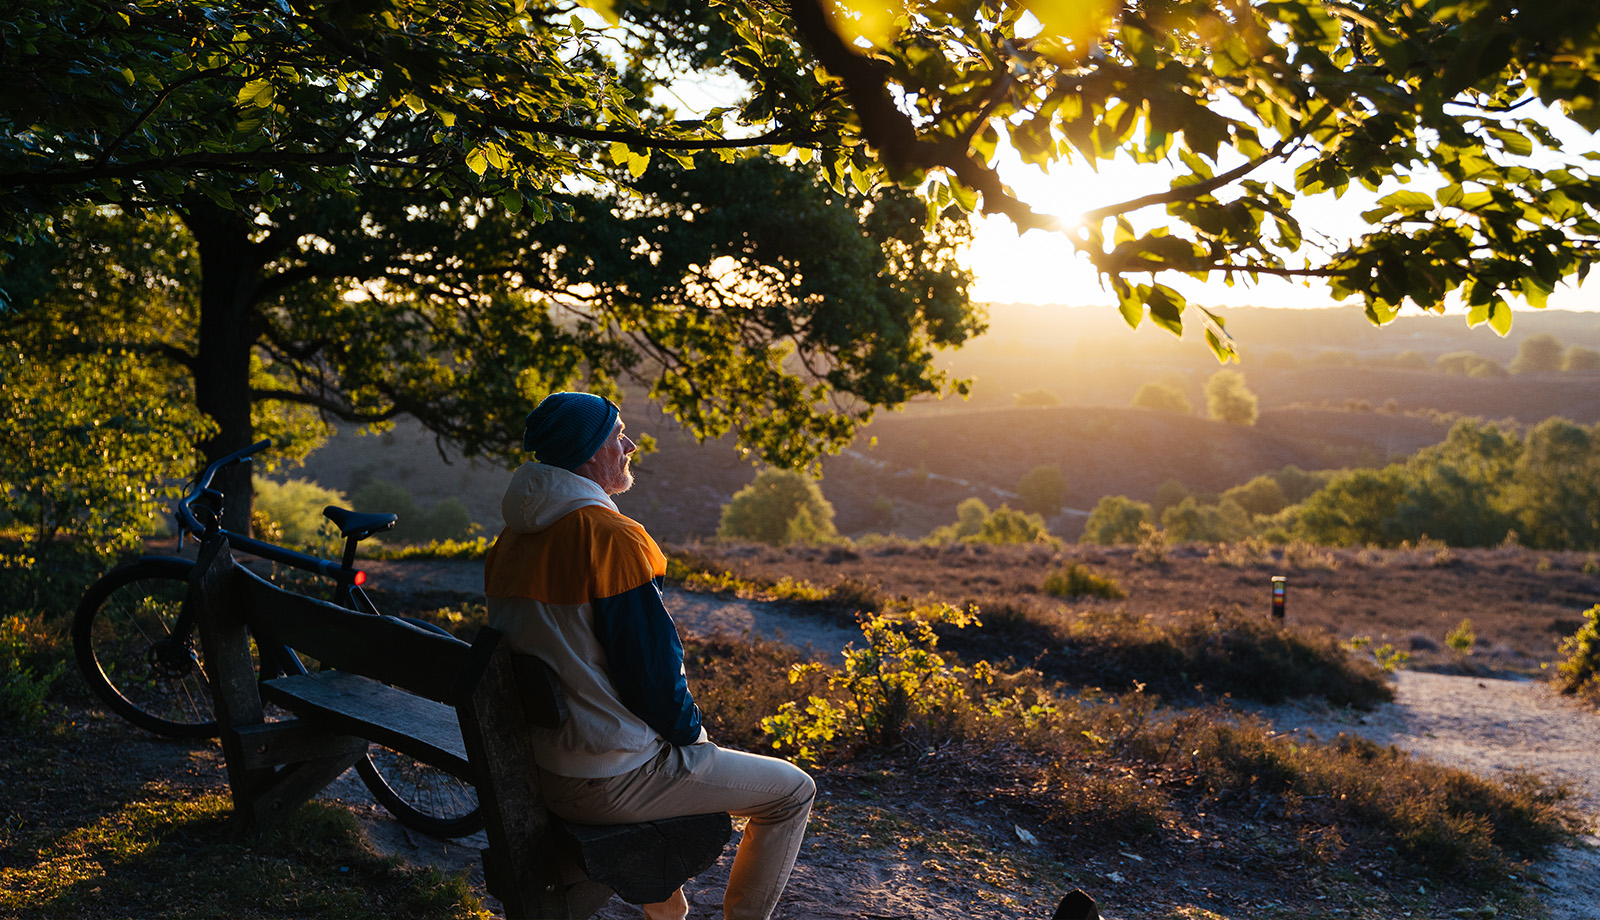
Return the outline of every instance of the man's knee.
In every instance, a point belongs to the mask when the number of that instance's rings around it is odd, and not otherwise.
[[[801,781],[796,788],[795,800],[809,805],[814,800],[816,792],[815,780],[807,773],[799,768],[795,767]]]

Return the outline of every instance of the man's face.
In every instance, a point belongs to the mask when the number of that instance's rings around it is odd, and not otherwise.
[[[619,419],[616,423],[609,438],[605,441],[592,458],[576,468],[574,472],[595,482],[609,495],[615,495],[627,491],[633,483],[633,477],[629,466],[630,456],[637,447],[624,433],[625,424]]]

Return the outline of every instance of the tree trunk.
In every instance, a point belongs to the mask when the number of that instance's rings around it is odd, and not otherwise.
[[[254,309],[260,283],[261,266],[250,239],[247,213],[224,210],[206,201],[190,204],[181,215],[197,242],[201,268],[199,333],[194,373],[195,396],[198,408],[217,424],[216,434],[202,444],[207,463],[249,445],[254,441],[251,414],[250,368],[252,349],[257,336]],[[222,473],[213,484],[225,497],[222,525],[228,530],[248,534],[253,492],[250,465],[240,464]]]

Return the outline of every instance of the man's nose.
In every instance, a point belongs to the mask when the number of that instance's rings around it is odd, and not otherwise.
[[[623,446],[624,454],[630,454],[636,450],[636,445],[631,439],[624,435],[623,438]]]

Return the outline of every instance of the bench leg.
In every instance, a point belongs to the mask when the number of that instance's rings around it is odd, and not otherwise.
[[[258,790],[248,803],[235,802],[240,815],[246,815],[252,831],[257,832],[271,826],[295,808],[309,800],[358,761],[364,754],[345,754],[308,760],[280,769],[269,785]]]

